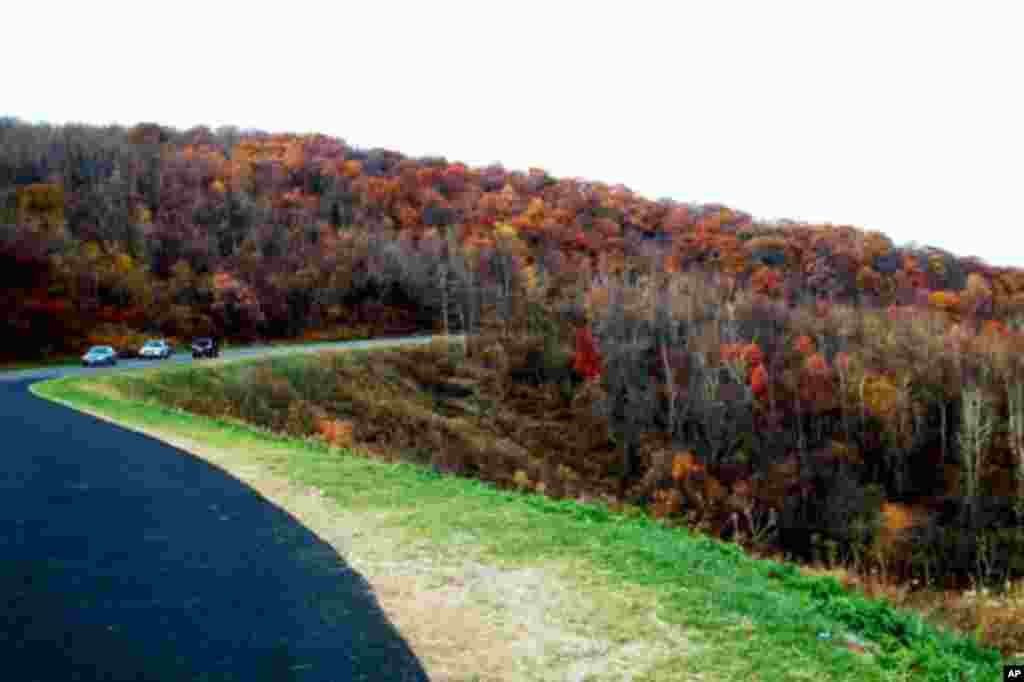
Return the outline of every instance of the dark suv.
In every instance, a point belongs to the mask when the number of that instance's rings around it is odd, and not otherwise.
[[[215,358],[219,356],[219,350],[218,345],[214,339],[207,337],[195,339],[191,345],[192,354],[193,360],[204,357],[211,358]]]

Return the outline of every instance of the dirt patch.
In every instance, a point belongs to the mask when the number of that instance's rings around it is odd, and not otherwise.
[[[118,400],[125,399],[122,393],[117,387],[105,382],[82,382],[78,384],[78,388],[109,399]]]
[[[294,483],[257,462],[258,453],[247,450],[215,447],[177,432],[131,426],[135,430],[182,449],[226,470],[292,515],[331,546],[372,585],[380,605],[413,650],[433,681],[535,680],[569,681],[628,680],[648,669],[685,656],[695,648],[681,629],[657,620],[655,595],[638,587],[581,585],[571,575],[586,575],[587,568],[565,562],[510,569],[481,563],[472,534],[457,538],[448,546],[410,540],[398,525],[395,511],[342,509],[319,490]],[[88,410],[82,410],[111,422],[110,418]]]

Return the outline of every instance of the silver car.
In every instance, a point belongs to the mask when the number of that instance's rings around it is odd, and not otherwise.
[[[111,346],[93,346],[81,358],[84,367],[106,365],[113,366],[117,364],[117,353]]]

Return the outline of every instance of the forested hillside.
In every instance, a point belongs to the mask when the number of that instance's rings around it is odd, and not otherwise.
[[[421,287],[373,288],[404,279],[388,268],[397,262],[428,259],[445,247],[450,227],[457,245],[478,258],[482,278],[502,277],[500,241],[510,242],[515,269],[528,277],[558,271],[621,272],[640,260],[659,257],[669,273],[698,263],[722,275],[722,286],[746,286],[793,302],[829,296],[830,300],[923,305],[956,316],[969,312],[983,319],[1015,313],[1024,301],[1024,272],[993,267],[931,248],[895,247],[886,236],[850,227],[759,224],[740,211],[722,206],[648,200],[621,186],[552,177],[537,168],[523,174],[498,167],[473,168],[441,158],[410,159],[390,150],[362,150],[322,135],[278,135],[201,127],[182,132],[144,123],[133,128],[29,125],[5,118],[0,123],[0,216],[6,320],[3,354],[20,355],[44,349],[77,351],[87,337],[131,329],[177,336],[216,331],[227,336],[295,337],[309,331],[353,323],[355,304],[365,301],[392,302],[392,314],[408,326],[409,299],[426,295]]]
[[[330,137],[197,128],[182,132],[144,123],[131,128],[31,125],[0,119],[0,270],[4,315],[0,353],[10,359],[71,352],[102,340],[121,347],[148,333],[175,338],[211,333],[230,338],[338,338],[358,328],[364,333],[451,328],[482,333],[467,349],[484,371],[501,372],[501,380],[543,391],[545,422],[523,443],[535,454],[559,458],[536,472],[486,465],[505,455],[468,450],[444,467],[511,485],[542,484],[545,491],[615,482],[619,494],[667,518],[687,517],[711,532],[867,570],[872,565],[927,582],[1003,581],[1024,574],[1024,270],[994,267],[932,247],[896,245],[885,235],[850,226],[763,223],[734,208],[644,198],[619,185],[490,167],[473,168],[442,158],[411,159],[389,150],[362,150]],[[512,401],[517,394],[491,387],[490,398]],[[1011,622],[1005,641],[1024,640]],[[595,425],[570,406],[601,417]]]

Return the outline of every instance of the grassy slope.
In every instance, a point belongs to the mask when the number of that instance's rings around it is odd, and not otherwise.
[[[124,425],[159,434],[187,434],[190,439],[253,454],[249,458],[301,484],[318,488],[344,509],[396,511],[386,532],[406,540],[417,539],[438,552],[471,555],[495,565],[521,567],[562,561],[564,577],[582,593],[618,594],[616,600],[606,602],[607,636],[618,645],[653,635],[648,631],[624,631],[622,623],[634,623],[638,611],[655,609],[659,621],[678,626],[695,645],[653,661],[655,667],[633,679],[674,680],[696,673],[712,677],[768,680],[819,679],[843,680],[954,679],[997,679],[1002,662],[998,653],[935,630],[915,617],[842,590],[834,579],[802,576],[795,567],[747,558],[738,548],[693,535],[684,529],[669,529],[645,518],[628,518],[594,506],[498,491],[477,481],[441,477],[406,464],[383,464],[313,442],[280,437],[243,424],[199,417],[156,405],[120,400],[95,391],[96,377],[60,379],[32,386],[36,394],[104,415]],[[875,656],[852,653],[844,646],[847,635],[856,636]]]

